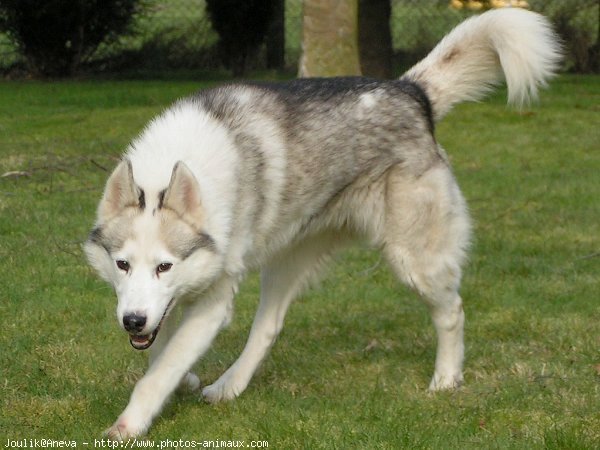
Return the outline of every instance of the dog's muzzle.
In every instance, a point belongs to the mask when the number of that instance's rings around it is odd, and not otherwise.
[[[130,345],[137,350],[146,350],[152,345],[159,331],[165,318],[168,314],[175,299],[171,299],[165,310],[157,327],[150,334],[140,334],[146,323],[146,316],[142,316],[135,314],[129,314],[123,317],[123,324],[125,329],[129,334]]]

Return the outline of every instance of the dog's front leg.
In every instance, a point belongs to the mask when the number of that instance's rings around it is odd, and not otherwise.
[[[151,367],[159,357],[167,345],[171,338],[179,323],[179,317],[178,311],[173,310],[163,321],[160,332],[157,336],[153,344],[149,349],[149,362],[148,366]],[[200,380],[194,373],[188,372],[181,380],[178,388],[187,391],[194,391],[200,387]],[[183,305],[178,307],[185,309],[185,307],[190,305]]]
[[[218,332],[230,320],[233,294],[235,290],[235,284],[229,280],[221,280],[206,296],[190,309],[187,316],[141,380],[135,386],[128,405],[113,425],[105,433],[111,439],[122,440],[144,434],[150,426],[154,417],[159,413],[168,396],[172,393],[197,359],[207,350]]]

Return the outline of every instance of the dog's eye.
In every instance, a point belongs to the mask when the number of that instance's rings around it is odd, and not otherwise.
[[[117,260],[116,263],[117,267],[121,270],[125,272],[128,272],[130,268],[130,266],[128,262],[124,260]]]
[[[166,272],[170,270],[172,266],[172,263],[162,263],[157,266],[156,271],[157,273],[161,273]]]

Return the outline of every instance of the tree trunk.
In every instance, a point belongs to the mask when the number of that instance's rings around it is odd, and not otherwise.
[[[358,47],[358,0],[304,0],[303,7],[303,34],[302,43],[303,53],[300,61],[299,76],[304,77],[327,76],[360,75],[360,67]]]
[[[363,75],[379,78],[392,78],[392,42],[390,26],[391,8],[390,0],[359,0],[358,18],[359,30],[358,29],[360,58],[361,68]]]

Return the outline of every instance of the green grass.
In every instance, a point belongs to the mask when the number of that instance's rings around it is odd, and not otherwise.
[[[437,135],[449,153],[474,217],[476,236],[462,291],[467,316],[465,386],[456,392],[432,394],[425,391],[434,366],[434,335],[426,310],[415,295],[398,285],[375,251],[352,250],[345,253],[318,290],[311,290],[293,305],[279,341],[245,393],[236,401],[211,407],[192,394],[176,394],[149,432],[149,439],[220,439],[267,440],[270,448],[404,448],[591,449],[600,447],[600,359],[598,338],[600,318],[600,155],[599,151],[600,77],[564,77],[555,80],[538,105],[522,114],[506,108],[502,92],[482,104],[461,105],[439,125]],[[0,175],[17,170],[24,175],[0,177],[0,318],[0,447],[9,439],[38,438],[73,439],[80,443],[97,438],[124,408],[136,380],[143,374],[146,356],[133,350],[115,322],[115,296],[86,265],[80,246],[94,220],[95,208],[108,172],[127,143],[153,115],[175,99],[207,84],[188,82],[131,82],[0,83]],[[205,384],[215,380],[241,352],[257,302],[257,276],[250,276],[237,300],[235,320],[196,368]]]

